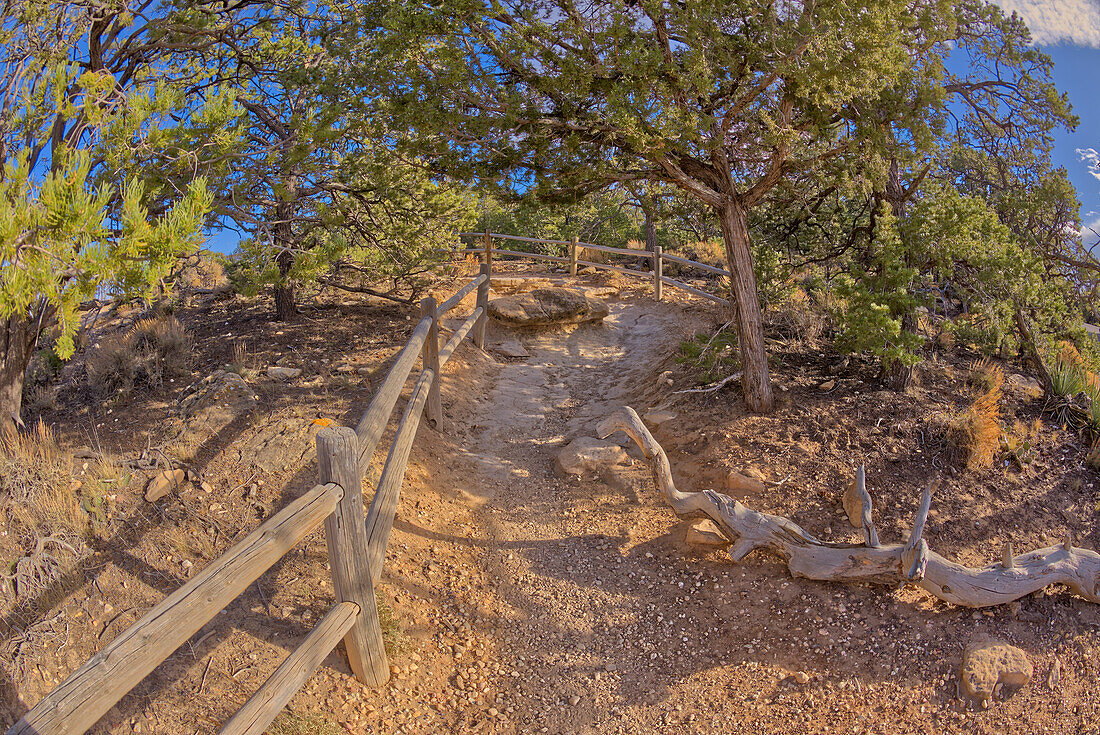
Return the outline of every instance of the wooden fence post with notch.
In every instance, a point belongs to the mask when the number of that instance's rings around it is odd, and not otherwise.
[[[475,345],[480,349],[484,349],[485,336],[488,319],[487,305],[490,288],[491,272],[491,264],[487,263],[482,263],[480,270],[480,275],[485,275],[485,281],[478,285],[476,295],[476,307],[482,308],[482,312],[473,329],[472,339]]]
[[[439,341],[437,303],[433,297],[426,297],[421,302],[421,317],[431,317],[432,321],[430,329],[422,350],[422,368],[432,370],[434,377],[428,395],[426,406],[426,414],[433,423],[438,431],[442,431],[442,409],[440,387],[441,379],[439,365]]]
[[[569,275],[574,278],[577,274],[578,258],[578,237],[574,237],[570,243],[568,252],[569,262]]]
[[[660,301],[662,298],[662,282],[663,272],[662,247],[658,245],[654,245],[653,257],[654,265],[653,269],[654,277],[654,293],[656,300]]]
[[[486,230],[483,237],[484,255],[484,263],[491,264],[492,260],[492,243],[491,232],[490,230]]]
[[[344,638],[351,669],[359,681],[370,686],[381,686],[389,679],[389,668],[381,632],[367,551],[367,539],[359,462],[358,440],[354,429],[341,426],[327,426],[317,433],[316,442],[320,482],[336,484],[343,488],[343,496],[333,513],[324,522],[329,561],[336,601],[356,603],[360,609],[357,619]]]

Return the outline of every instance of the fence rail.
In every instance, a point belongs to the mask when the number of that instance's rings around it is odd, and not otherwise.
[[[472,254],[479,255],[485,263],[491,263],[494,254],[506,257],[525,258],[568,264],[570,276],[576,276],[578,265],[617,272],[633,277],[652,279],[654,296],[658,300],[662,300],[664,284],[721,304],[729,304],[729,299],[692,286],[683,281],[663,276],[664,263],[671,262],[729,278],[731,273],[725,269],[666,253],[658,246],[652,251],[613,247],[580,241],[576,238],[570,241],[527,237],[497,233],[487,231],[482,233],[459,233],[459,237],[476,237],[482,240],[481,247],[468,247],[446,252],[467,255]],[[624,266],[578,259],[581,249],[607,253],[617,256],[646,259],[652,261],[652,272],[638,271]],[[568,257],[564,257],[518,250],[508,250],[493,247],[493,240],[505,240],[536,244],[559,245],[567,246]]]
[[[660,301],[665,284],[723,304],[727,300],[663,275],[664,262],[673,262],[728,276],[727,271],[656,250],[647,252],[569,241],[539,239],[482,232],[482,247],[457,250],[482,256],[481,273],[440,305],[430,296],[421,302],[421,317],[354,430],[343,426],[326,426],[316,436],[319,483],[269,519],[139,619],[49,693],[8,730],[8,735],[69,735],[85,732],[145,677],[316,528],[323,525],[336,603],[260,688],[222,728],[221,735],[261,734],[342,638],[353,674],[366,685],[379,686],[388,680],[389,672],[373,587],[380,579],[411,449],[423,415],[442,429],[441,372],[460,343],[469,337],[477,347],[484,348],[493,253],[566,263],[573,277],[581,265],[652,279],[655,297]],[[398,425],[369,508],[363,507],[362,480],[418,356],[422,367]],[[580,248],[653,260],[652,274],[577,258]],[[476,290],[476,305],[443,346],[439,345],[439,321]],[[568,246],[568,257],[494,249],[493,239]]]
[[[469,336],[478,347],[484,346],[490,267],[485,263],[479,275],[439,306],[430,297],[421,303],[422,316],[355,429],[327,425],[316,435],[319,484],[274,515],[180,588],[161,601],[49,693],[8,730],[8,735],[71,735],[85,732],[127,693],[310,533],[323,524],[336,603],[260,688],[221,729],[221,735],[261,734],[342,638],[354,676],[368,686],[380,686],[389,679],[389,669],[377,613],[374,584],[379,580],[410,452],[422,416],[427,412],[438,428],[442,418],[441,404],[430,401],[433,392],[437,398],[440,372],[461,342]],[[368,511],[363,506],[362,479],[418,356],[422,359],[422,368],[400,422]],[[439,348],[438,321],[476,290],[477,305],[443,347]]]

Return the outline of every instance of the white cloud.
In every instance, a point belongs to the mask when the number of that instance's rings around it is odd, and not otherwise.
[[[1080,232],[1080,236],[1083,244],[1087,247],[1093,247],[1100,244],[1100,213],[1093,211],[1085,215],[1083,219],[1083,223]]]
[[[996,0],[1006,13],[1017,12],[1024,20],[1031,31],[1035,42],[1041,45],[1063,43],[1100,48],[1100,0]]]
[[[1087,164],[1090,175],[1099,180],[1100,180],[1100,152],[1093,148],[1080,148],[1075,150],[1080,160]]]

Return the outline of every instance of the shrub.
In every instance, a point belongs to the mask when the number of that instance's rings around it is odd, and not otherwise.
[[[950,418],[947,427],[947,440],[961,455],[967,468],[972,469],[990,467],[1000,445],[1001,433],[999,404],[1002,394],[1004,376],[999,367],[991,365],[987,373],[991,386],[982,392],[973,402],[968,409]]]
[[[108,391],[127,391],[135,387],[159,388],[168,380],[188,376],[191,347],[190,338],[180,322],[171,316],[140,320],[128,333],[112,335],[104,339],[88,358],[88,373],[94,384]]]
[[[1011,430],[1004,433],[1001,440],[1001,449],[1011,457],[1021,469],[1033,460],[1036,454],[1035,448],[1038,442],[1042,429],[1042,423],[1041,419],[1035,419],[1030,426],[1019,420],[1015,421]]]
[[[1083,391],[1086,384],[1086,372],[1083,360],[1075,346],[1067,342],[1063,342],[1049,370],[1051,378],[1053,391],[1057,396],[1072,397]]]
[[[714,334],[698,333],[690,340],[681,342],[680,349],[681,353],[677,358],[678,363],[692,365],[700,381],[710,383],[726,377],[737,370],[740,364],[737,336],[727,325]]]

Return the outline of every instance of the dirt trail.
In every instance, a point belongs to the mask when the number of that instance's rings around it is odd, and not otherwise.
[[[515,624],[501,626],[498,657],[520,665],[509,687],[519,727],[561,732],[592,727],[602,732],[617,705],[630,704],[619,690],[621,679],[649,662],[653,632],[642,618],[653,618],[651,606],[641,605],[632,590],[645,580],[639,559],[624,558],[619,547],[630,540],[638,511],[637,478],[610,478],[612,485],[561,478],[553,466],[560,447],[577,436],[593,436],[595,424],[615,407],[629,401],[654,379],[654,365],[668,355],[683,329],[682,310],[642,300],[610,304],[611,312],[602,325],[582,326],[567,334],[547,333],[521,337],[531,357],[504,366],[475,414],[468,455],[478,475],[471,484],[481,504],[476,516],[491,544],[485,568],[496,584],[496,603]]]

